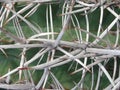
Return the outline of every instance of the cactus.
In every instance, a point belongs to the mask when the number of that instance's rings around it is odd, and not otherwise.
[[[120,29],[119,14],[119,5],[120,1],[118,0],[65,0],[19,0],[2,0],[0,6],[0,61],[1,65],[0,76],[0,88],[6,89],[27,90],[41,90],[43,89],[64,90],[68,89],[73,90],[103,90],[101,89],[109,90],[113,89],[114,90],[119,89],[119,66],[120,52],[119,43],[120,45],[119,38]],[[67,84],[64,83],[67,82]]]

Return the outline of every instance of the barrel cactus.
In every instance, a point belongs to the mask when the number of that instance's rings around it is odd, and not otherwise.
[[[119,15],[120,11],[119,7],[120,1],[118,0],[1,0],[0,7],[0,69],[0,88],[6,89],[27,90],[42,90],[46,89],[61,90],[103,90],[101,89],[110,90],[115,90],[119,89],[120,84],[120,72],[120,63],[120,39],[120,17]]]

